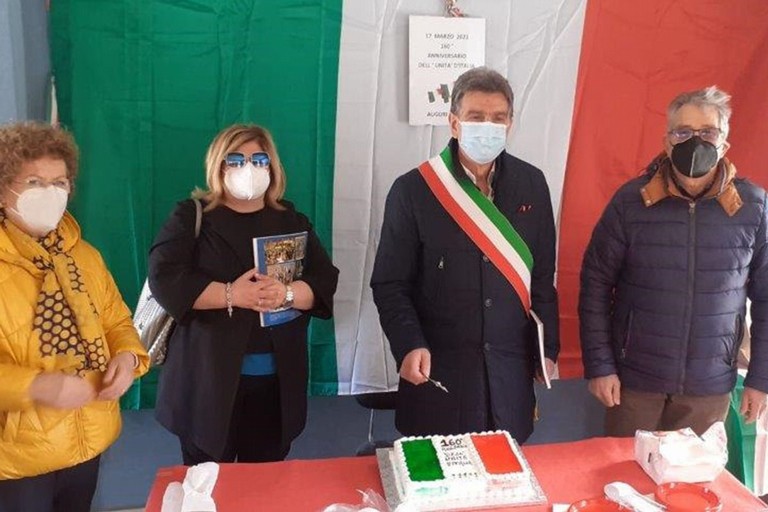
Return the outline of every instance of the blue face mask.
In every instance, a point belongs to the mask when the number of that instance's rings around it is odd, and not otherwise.
[[[506,143],[506,133],[507,125],[489,122],[461,122],[461,133],[459,139],[459,145],[464,152],[473,162],[483,165],[491,162],[504,150]]]

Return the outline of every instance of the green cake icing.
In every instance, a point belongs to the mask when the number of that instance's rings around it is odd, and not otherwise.
[[[410,476],[411,481],[432,481],[444,479],[444,475],[437,456],[435,448],[430,439],[419,439],[407,441],[402,443],[402,448],[405,460]]]

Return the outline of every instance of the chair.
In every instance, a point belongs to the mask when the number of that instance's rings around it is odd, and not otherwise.
[[[359,446],[356,451],[357,456],[375,455],[377,449],[392,447],[394,440],[374,440],[373,433],[375,410],[394,410],[396,407],[396,401],[397,391],[388,391],[386,392],[378,392],[355,395],[355,398],[360,405],[370,410],[369,426],[368,431],[368,441]]]

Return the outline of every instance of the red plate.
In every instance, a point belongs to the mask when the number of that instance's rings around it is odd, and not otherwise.
[[[699,485],[688,483],[672,482],[658,486],[655,492],[656,500],[666,506],[668,512],[720,512],[722,508],[722,504],[720,499],[714,492],[707,488]]]
[[[629,509],[627,509],[614,502],[603,497],[599,497],[597,498],[585,499],[572,503],[567,512],[625,512]]]

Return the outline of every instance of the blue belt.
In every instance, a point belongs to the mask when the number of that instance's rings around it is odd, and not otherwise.
[[[276,374],[276,367],[274,355],[273,353],[256,353],[254,354],[246,354],[243,359],[241,370],[241,375],[256,376],[272,375]]]

